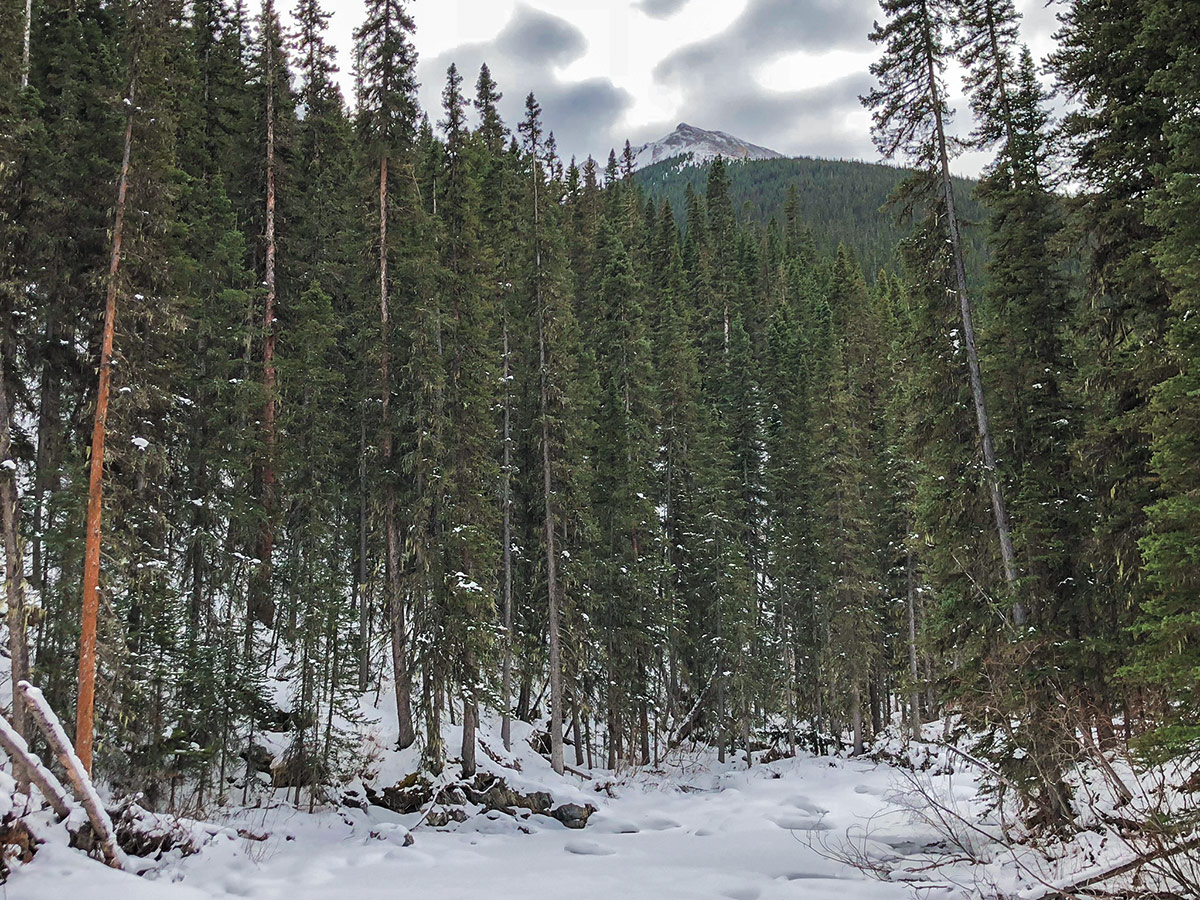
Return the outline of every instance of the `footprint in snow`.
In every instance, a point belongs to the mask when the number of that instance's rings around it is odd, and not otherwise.
[[[594,841],[578,839],[565,842],[564,849],[568,852],[578,855],[589,856],[604,856],[613,855],[617,852],[610,848],[604,846]]]
[[[753,886],[747,886],[729,889],[721,893],[722,895],[733,900],[757,900],[761,894],[761,890]]]
[[[822,816],[828,814],[829,810],[814,803],[807,798],[803,797],[793,797],[787,802],[795,808],[814,816]]]

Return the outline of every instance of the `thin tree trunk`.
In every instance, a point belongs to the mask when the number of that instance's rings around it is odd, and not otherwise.
[[[368,522],[367,493],[367,441],[365,409],[360,409],[359,485],[360,493],[358,524],[358,565],[356,574],[359,622],[359,669],[358,682],[360,692],[366,692],[369,680],[370,641],[369,626],[370,611],[367,590],[367,526]]]
[[[131,78],[123,151],[113,229],[99,369],[97,399],[92,438],[85,543],[76,724],[75,750],[86,773],[91,774],[94,731],[94,694],[95,684],[103,489],[103,472],[119,272],[131,157],[134,115],[136,108],[136,75]]]
[[[381,350],[380,373],[381,381],[382,455],[385,482],[386,606],[390,623],[395,696],[398,719],[398,747],[404,750],[415,742],[411,708],[411,682],[407,657],[405,610],[401,588],[400,545],[396,509],[397,503],[391,469],[393,450],[393,435],[389,419],[391,387],[390,378],[390,324],[388,270],[388,158],[385,154],[380,160],[379,202],[380,206],[380,292]]]
[[[513,635],[513,597],[511,512],[512,470],[511,447],[511,392],[509,383],[510,373],[510,353],[507,311],[503,323],[503,446],[502,549],[504,592],[503,621],[505,643],[502,670],[502,740],[506,750],[511,750],[511,702]]]
[[[1013,594],[1011,611],[1014,624],[1023,626],[1029,618],[1025,604],[1015,595],[1018,575],[1006,504],[997,465],[994,444],[990,429],[973,321],[973,311],[968,289],[959,222],[956,211],[943,117],[939,106],[941,99],[937,84],[935,61],[929,54],[926,60],[927,76],[932,96],[937,135],[942,193],[950,238],[963,331],[963,341],[966,348],[970,380],[977,420],[977,429],[988,479],[995,526],[999,541],[1006,584]]]
[[[547,578],[548,587],[549,675],[551,699],[551,766],[560,775],[564,772],[561,658],[561,640],[559,622],[560,601],[555,542],[555,520],[553,506],[553,482],[549,416],[549,376],[547,365],[545,309],[542,296],[539,198],[540,166],[535,143],[532,162],[533,178],[536,301],[538,313],[539,366],[540,376],[540,401]]]
[[[263,465],[261,502],[263,518],[260,530],[258,555],[260,566],[257,589],[250,594],[252,605],[247,629],[252,629],[254,619],[269,629],[275,618],[271,591],[272,561],[274,546],[274,519],[276,503],[276,475],[274,467],[276,451],[276,370],[274,360],[276,341],[276,240],[275,101],[273,35],[274,10],[272,0],[264,0],[263,10],[267,89],[266,112],[266,211],[265,231],[266,251],[264,280],[266,292],[263,326],[264,401],[263,422],[265,448]]]
[[[906,553],[906,571],[908,639],[909,673],[911,681],[909,693],[909,726],[913,737],[919,737],[922,725],[918,690],[917,685],[919,680],[916,638],[915,580],[913,570],[912,553],[910,548]]]
[[[31,64],[31,30],[32,4],[31,0],[25,0],[25,6],[23,28],[23,42],[20,86],[22,91],[28,88]]]
[[[8,373],[5,369],[5,363],[12,364],[12,360],[0,358],[0,471],[0,528],[2,528],[5,558],[5,594],[8,608],[7,617],[12,682],[16,684],[29,679],[29,655],[24,587],[25,576],[23,552],[19,535],[20,512],[20,500],[16,477],[16,464],[12,457],[11,436],[12,409],[8,393]],[[24,700],[19,691],[14,691],[12,703],[12,724],[17,734],[26,741],[29,736],[27,715]]]

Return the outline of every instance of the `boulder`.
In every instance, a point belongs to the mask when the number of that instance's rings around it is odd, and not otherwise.
[[[440,828],[445,827],[452,822],[462,823],[466,821],[468,816],[465,810],[459,807],[449,807],[447,808],[435,809],[430,812],[426,818],[425,823],[431,827],[436,828]]]
[[[566,827],[572,829],[584,829],[591,815],[597,810],[589,804],[585,806],[573,803],[567,803],[553,809],[550,815],[559,821]]]

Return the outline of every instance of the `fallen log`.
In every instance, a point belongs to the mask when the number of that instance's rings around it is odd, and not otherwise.
[[[28,711],[46,738],[66,772],[72,785],[75,796],[86,812],[106,863],[112,868],[127,869],[130,862],[118,844],[113,824],[98,795],[91,780],[68,739],[57,717],[49,705],[41,691],[26,681],[21,681],[17,687],[28,704]]]
[[[70,803],[65,789],[55,776],[44,766],[39,758],[29,749],[27,744],[6,719],[0,716],[0,746],[13,761],[15,767],[20,767],[33,785],[35,785],[53,809],[60,820],[68,818],[71,810]]]

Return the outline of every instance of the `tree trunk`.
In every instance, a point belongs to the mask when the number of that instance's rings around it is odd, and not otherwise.
[[[398,747],[403,750],[412,745],[415,739],[411,708],[411,681],[407,656],[407,640],[404,601],[401,588],[400,546],[396,509],[397,503],[391,468],[393,452],[393,436],[390,420],[390,326],[387,229],[388,225],[388,158],[385,154],[380,160],[379,204],[380,227],[380,293],[381,355],[380,359],[382,432],[381,449],[385,483],[384,502],[386,552],[386,607],[390,624],[395,697],[398,719]]]
[[[463,721],[461,755],[462,778],[468,780],[474,777],[477,769],[476,756],[476,736],[478,712],[475,699],[464,690],[463,697]]]
[[[549,670],[551,717],[550,728],[552,769],[560,775],[564,772],[561,658],[561,641],[559,619],[560,602],[555,541],[555,519],[553,505],[553,457],[550,435],[549,390],[549,377],[547,356],[545,311],[542,293],[540,231],[539,186],[541,172],[534,145],[533,178],[536,300],[538,313],[539,368],[540,374],[540,402],[544,503],[544,519],[548,592]]]
[[[254,620],[268,628],[272,626],[275,612],[271,588],[274,541],[274,519],[276,503],[276,474],[274,469],[276,450],[276,370],[274,360],[276,341],[276,239],[275,212],[276,208],[274,59],[272,26],[274,15],[272,0],[265,0],[263,9],[267,91],[266,110],[266,153],[265,266],[264,281],[266,293],[263,323],[264,407],[263,411],[264,449],[261,502],[263,519],[260,527],[258,555],[260,563],[257,588],[250,592],[251,606],[247,628],[252,629]]]
[[[913,572],[912,553],[910,548],[906,553],[906,571],[908,639],[909,675],[911,680],[909,692],[909,727],[914,738],[920,737],[922,723],[919,699],[918,683],[919,679],[917,649],[915,581]]]
[[[861,697],[861,686],[856,683],[851,690],[851,710],[853,745],[853,756],[860,756],[864,751],[863,719]]]
[[[506,750],[511,750],[511,714],[513,627],[513,598],[511,510],[512,476],[511,427],[510,352],[507,312],[505,312],[503,324],[503,380],[504,388],[503,411],[503,431],[502,552],[504,591],[503,622],[505,643],[502,670],[501,702],[502,706],[502,740]]]
[[[989,484],[994,521],[999,541],[1006,584],[1013,595],[1011,613],[1014,624],[1021,626],[1028,621],[1028,613],[1024,604],[1016,595],[1018,574],[1003,488],[997,467],[994,444],[989,424],[973,321],[973,311],[968,289],[959,222],[956,212],[952,178],[934,60],[930,54],[926,57],[927,76],[933,103],[938,145],[942,194],[949,232],[963,331],[963,342],[966,349],[970,381],[976,414],[977,428]]]
[[[103,472],[119,272],[131,157],[134,115],[136,108],[136,76],[131,79],[126,118],[126,126],[113,229],[99,367],[97,398],[92,437],[85,542],[76,723],[75,751],[86,773],[91,774],[94,731],[94,695],[96,668],[96,656],[103,490]]]
[[[5,559],[5,589],[12,684],[16,684],[29,679],[29,655],[24,587],[25,577],[23,551],[19,534],[20,516],[20,500],[16,476],[16,464],[12,457],[11,436],[12,408],[10,404],[6,364],[11,365],[15,360],[0,358],[0,471],[0,529],[2,529]],[[12,724],[18,736],[27,740],[29,736],[27,715],[24,700],[19,691],[14,691],[12,703]]]
[[[360,692],[366,692],[369,680],[370,642],[370,613],[367,589],[367,536],[368,514],[367,481],[367,441],[365,409],[360,409],[359,485],[360,493],[358,524],[358,536],[356,585],[359,621],[359,667],[358,682]]]
[[[23,26],[23,40],[20,85],[22,91],[28,88],[31,64],[31,28],[32,6],[31,0],[25,0],[25,6]]]

